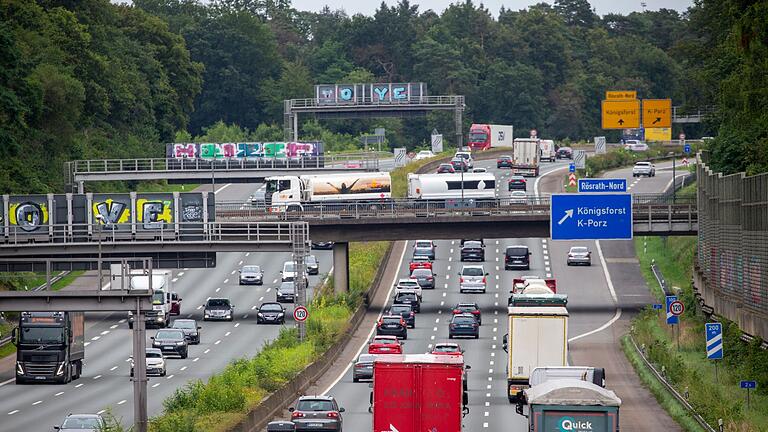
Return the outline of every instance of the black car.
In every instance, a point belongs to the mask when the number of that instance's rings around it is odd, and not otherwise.
[[[293,303],[295,300],[295,286],[293,281],[289,281],[285,282],[282,282],[280,286],[276,290],[276,301],[280,303]]]
[[[484,241],[483,239],[461,239],[460,242],[460,246],[464,246],[465,243],[469,241],[475,241],[480,242],[481,246],[485,246]]]
[[[376,335],[384,335],[395,336],[402,339],[407,339],[407,325],[404,319],[399,315],[390,315],[381,317],[377,324]]]
[[[435,289],[435,276],[431,269],[423,268],[415,268],[411,273],[410,279],[415,279],[420,287],[423,289]]]
[[[521,190],[525,191],[527,182],[523,176],[515,175],[516,176],[511,176],[508,182],[508,191],[517,190]]]
[[[479,338],[479,324],[473,315],[469,314],[458,314],[453,316],[449,324],[449,339],[459,336],[468,336],[477,339]]]
[[[373,366],[376,355],[372,354],[362,353],[355,362],[353,370],[353,382],[359,382],[360,379],[373,379]]]
[[[484,251],[484,247],[481,242],[472,240],[473,241],[467,241],[462,245],[460,253],[460,261],[485,261]]]
[[[271,323],[278,324],[285,324],[285,310],[280,303],[272,302],[264,302],[259,308],[257,314],[257,324]]]
[[[182,359],[186,359],[188,356],[188,345],[183,331],[179,329],[163,329],[157,331],[154,337],[152,337],[152,347],[161,350],[163,354],[174,354],[179,355]]]
[[[530,257],[531,253],[527,246],[521,245],[511,246],[506,248],[504,262],[506,271],[513,268],[524,269],[530,269]]]
[[[334,245],[334,242],[330,241],[328,242],[312,242],[311,245],[311,249],[322,250],[332,250]]]
[[[393,304],[402,304],[411,305],[414,312],[419,313],[420,311],[420,301],[418,297],[415,292],[401,292],[396,294],[394,299]]]
[[[204,321],[211,320],[222,320],[233,321],[234,315],[234,307],[228,298],[209,298],[203,306],[204,308]]]
[[[573,159],[573,150],[569,147],[561,147],[557,149],[556,158],[558,159]]]
[[[291,420],[296,426],[296,431],[327,431],[342,432],[343,420],[341,415],[344,411],[344,408],[340,408],[334,398],[329,396],[301,396],[298,401],[295,407],[290,407],[288,412],[291,412]]]
[[[506,156],[499,156],[497,159],[497,168],[511,168],[512,166],[512,156],[508,156],[504,155]]]
[[[410,304],[393,304],[386,313],[389,315],[400,315],[405,321],[407,325],[411,328],[415,328],[415,312]]]
[[[172,324],[170,328],[182,330],[189,344],[200,344],[200,331],[202,327],[196,325],[196,321],[192,319],[177,319],[172,322]]]
[[[477,303],[472,303],[469,302],[465,303],[459,303],[454,306],[452,311],[454,315],[463,314],[470,314],[476,318],[478,325],[482,325],[482,316],[481,311]]]
[[[317,259],[314,255],[308,255],[305,260],[306,267],[308,276],[309,275],[318,275],[319,273],[319,263]]]

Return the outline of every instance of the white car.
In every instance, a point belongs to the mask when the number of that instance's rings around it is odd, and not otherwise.
[[[416,279],[400,279],[395,286],[395,295],[404,290],[409,291],[414,291],[421,300],[423,292],[421,287]]]
[[[469,170],[473,168],[473,161],[471,153],[466,151],[457,151],[454,156],[454,158],[460,158],[464,159],[465,162]]]
[[[638,140],[626,140],[624,146],[625,149],[627,150],[639,152],[640,151],[647,151],[649,148],[647,144]]]
[[[642,161],[641,162],[637,162],[634,166],[632,171],[633,177],[645,176],[650,177],[655,177],[655,165],[650,162]]]
[[[426,150],[422,150],[424,151],[419,151],[415,157],[414,160],[419,160],[431,158],[435,156],[435,155],[432,151]]]
[[[146,362],[146,373],[148,377],[154,375],[159,376],[166,376],[166,364],[161,350],[156,348],[146,348],[146,352],[145,356]],[[134,361],[132,356],[131,358],[131,365],[130,376],[134,376]]]
[[[465,265],[459,274],[460,280],[460,293],[464,293],[465,291],[469,291],[485,293],[486,291],[486,279],[488,274],[485,270],[483,265]]]
[[[521,191],[517,190],[519,191],[512,191],[510,194],[510,203],[513,204],[526,204],[528,201],[527,196],[525,191]]]

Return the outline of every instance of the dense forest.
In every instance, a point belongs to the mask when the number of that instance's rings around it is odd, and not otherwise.
[[[512,123],[521,134],[536,127],[542,136],[571,141],[607,134],[600,129],[600,102],[606,89],[636,89],[640,98],[672,98],[675,105],[694,107],[715,105],[717,111],[708,122],[685,131],[691,136],[716,135],[712,145],[715,165],[724,171],[768,171],[768,7],[768,1],[699,0],[684,14],[669,9],[597,16],[587,0],[560,0],[523,9],[491,11],[469,0],[454,3],[439,14],[403,0],[393,6],[382,3],[373,16],[353,15],[327,8],[320,12],[297,11],[288,0],[134,0],[133,5],[115,5],[106,0],[0,0],[0,192],[55,192],[63,190],[63,161],[78,159],[162,156],[164,143],[180,139],[227,137],[234,139],[279,139],[282,131],[282,99],[313,96],[313,84],[364,82],[427,82],[429,93],[466,95],[466,122]],[[356,138],[376,126],[386,126],[389,144],[412,148],[423,144],[434,127],[451,137],[453,126],[450,114],[434,114],[422,119],[308,121],[302,125],[302,139],[325,139],[335,151],[356,146]]]

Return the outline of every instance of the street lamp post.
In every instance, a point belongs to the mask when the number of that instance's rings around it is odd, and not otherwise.
[[[95,219],[97,220],[99,229],[97,266],[98,266],[98,288],[100,291],[103,285],[102,260],[102,247],[103,227],[105,220],[104,216],[100,214],[96,214]]]
[[[675,156],[674,152],[670,152],[669,155],[672,156],[672,174],[673,172],[672,180],[672,184],[673,192],[672,190],[673,200],[673,205],[676,201],[676,165]]]

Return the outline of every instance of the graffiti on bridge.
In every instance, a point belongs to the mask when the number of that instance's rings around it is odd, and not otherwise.
[[[322,144],[318,142],[246,142],[242,143],[174,143],[166,145],[166,157],[170,159],[201,159],[205,160],[236,159],[256,160],[261,159],[299,159],[309,157],[316,157],[322,155]]]
[[[23,232],[33,232],[42,226],[48,224],[49,217],[49,213],[47,204],[43,202],[26,201],[15,203],[10,203],[9,208],[9,219],[10,225],[18,226]]]

